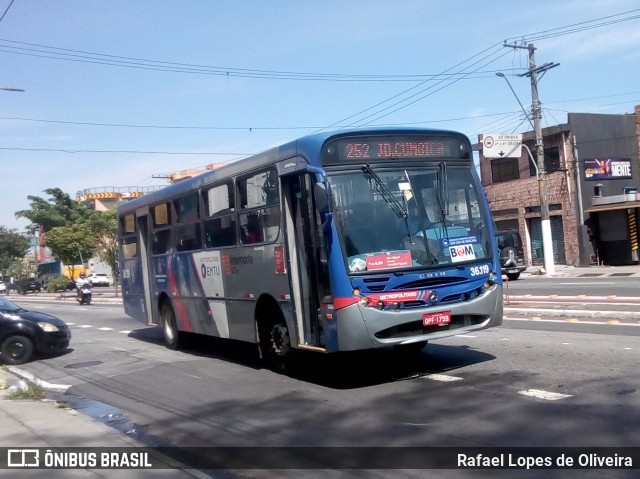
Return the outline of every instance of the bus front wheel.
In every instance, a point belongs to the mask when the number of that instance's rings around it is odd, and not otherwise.
[[[179,349],[181,341],[181,333],[178,331],[176,323],[175,314],[172,307],[168,302],[164,302],[161,307],[160,315],[162,324],[165,346],[170,349],[175,350]]]

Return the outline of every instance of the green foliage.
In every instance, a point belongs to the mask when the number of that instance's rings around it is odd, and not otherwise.
[[[20,260],[16,260],[10,265],[9,270],[9,276],[15,278],[19,292],[21,287],[25,287],[29,279],[34,277],[36,273],[36,268],[28,263],[28,262]]]
[[[20,387],[8,394],[6,398],[13,400],[42,400],[46,398],[46,391],[43,387],[38,384],[28,381],[24,383],[24,387]]]
[[[85,223],[94,236],[95,242],[95,251],[101,260],[110,266],[115,278],[119,278],[118,247],[117,238],[118,218],[115,210],[109,210],[107,211],[96,211],[87,218]]]
[[[20,210],[15,213],[16,218],[25,218],[30,220],[33,224],[41,226],[42,230],[46,233],[56,227],[60,227],[68,225],[86,218],[92,212],[84,205],[79,203],[74,200],[67,194],[58,188],[50,188],[43,191],[51,197],[46,200],[38,196],[27,196],[31,206],[30,210]]]
[[[26,235],[18,233],[15,229],[9,229],[3,226],[0,226],[0,274],[4,275],[4,274],[10,267],[13,262],[22,257],[29,251],[29,239]]]
[[[75,264],[79,261],[83,262],[92,257],[95,252],[95,238],[90,230],[85,223],[81,222],[65,226],[55,227],[45,234],[45,241],[54,256],[62,261],[66,264]]]
[[[49,279],[47,283],[47,292],[57,292],[67,290],[70,279],[64,276],[57,276]]]

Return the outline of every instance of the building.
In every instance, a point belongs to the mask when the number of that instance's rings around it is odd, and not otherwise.
[[[596,264],[638,264],[638,229],[640,209],[640,196],[637,192],[640,187],[640,106],[636,106],[634,114],[624,115],[569,113],[567,123],[543,129],[544,158],[553,244],[554,263],[581,266]],[[497,228],[517,228],[522,236],[529,265],[544,265],[543,255],[539,190],[535,164],[525,147],[520,158],[485,158],[482,153],[482,136],[478,145],[480,174]],[[523,132],[523,143],[535,156],[535,131]]]

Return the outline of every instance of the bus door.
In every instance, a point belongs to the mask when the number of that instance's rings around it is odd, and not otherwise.
[[[320,318],[321,301],[330,289],[325,242],[323,238],[320,214],[315,210],[313,192],[315,176],[301,171],[281,177],[282,197],[284,201],[284,208],[287,254],[289,265],[289,277],[296,322],[298,345],[303,348],[322,349],[324,345],[322,326]]]
[[[149,241],[150,236],[149,231],[149,214],[148,209],[141,209],[136,212],[137,221],[138,223],[137,227],[139,234],[138,242],[139,244],[139,258],[142,276],[142,293],[144,300],[144,305],[147,324],[152,325],[157,324],[154,320],[154,316],[151,305],[150,277],[149,274],[150,269],[149,256]]]

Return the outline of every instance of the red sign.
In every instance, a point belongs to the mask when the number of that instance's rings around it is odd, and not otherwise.
[[[367,271],[373,270],[395,268],[412,266],[412,262],[411,253],[408,251],[400,251],[396,252],[392,252],[375,254],[366,256]]]
[[[275,270],[276,274],[286,274],[287,271],[286,268],[284,249],[284,246],[277,246],[274,248]]]
[[[450,324],[451,320],[451,311],[446,311],[442,312],[423,314],[423,326],[446,325]]]

